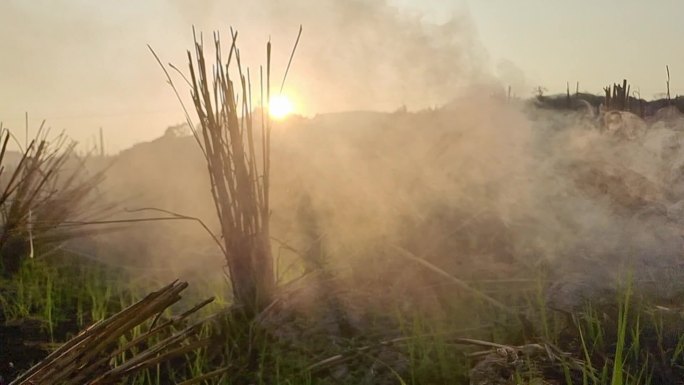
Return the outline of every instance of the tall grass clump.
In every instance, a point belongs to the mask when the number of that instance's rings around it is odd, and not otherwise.
[[[243,73],[239,53],[236,49],[234,35],[227,62],[223,64],[220,40],[216,34],[215,44],[216,52],[213,80],[209,79],[202,43],[195,42],[196,64],[188,54],[192,85],[192,96],[201,127],[202,149],[206,157],[211,183],[212,194],[221,227],[221,233],[224,244],[223,249],[236,302],[253,315],[268,304],[271,298],[275,281],[269,235],[269,167],[270,125],[263,126],[261,144],[262,160],[260,176],[257,167],[253,120],[246,77]],[[239,87],[242,96],[239,101],[233,81],[228,73],[233,56],[239,72]],[[270,77],[267,70],[267,91]],[[267,52],[270,60],[270,42]]]
[[[32,258],[37,252],[36,248],[40,246],[49,246],[88,233],[80,225],[82,221],[93,220],[92,215],[106,211],[94,197],[93,193],[104,178],[104,170],[90,174],[86,170],[85,159],[77,157],[75,153],[76,142],[71,141],[62,134],[51,140],[46,139],[49,132],[42,124],[34,139],[21,150],[21,157],[16,165],[6,164],[5,160],[12,135],[9,131],[0,129],[0,270],[6,275],[12,275],[18,271],[24,258]]]
[[[231,31],[231,42],[227,59],[223,58],[220,35],[214,34],[215,55],[210,70],[202,39],[194,38],[194,54],[187,52],[190,77],[187,81],[191,89],[191,96],[200,126],[195,126],[186,109],[186,118],[205,158],[211,183],[211,191],[221,230],[220,237],[214,237],[221,249],[225,258],[236,307],[249,317],[256,315],[271,302],[275,287],[275,278],[269,231],[270,146],[271,122],[263,99],[270,100],[270,74],[271,42],[266,47],[266,70],[260,69],[261,105],[261,130],[257,130],[252,102],[250,70],[243,69],[239,50],[236,46],[237,32]],[[162,65],[169,82],[179,96],[166,68]]]

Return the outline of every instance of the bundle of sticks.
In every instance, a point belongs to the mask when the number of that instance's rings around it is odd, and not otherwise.
[[[97,322],[57,349],[42,361],[13,381],[10,385],[94,384],[101,385],[116,384],[144,370],[209,345],[211,337],[202,337],[201,328],[221,313],[194,322],[178,331],[179,326],[186,324],[188,317],[213,301],[213,298],[206,299],[183,313],[162,321],[161,316],[164,311],[181,299],[180,293],[189,286],[186,282],[175,281],[107,319]],[[136,336],[133,330],[147,321],[152,321],[146,331]],[[212,377],[225,375],[226,370],[221,369],[211,373]],[[196,383],[193,379],[185,384]],[[118,365],[114,365],[118,361],[124,361]],[[124,360],[116,358],[131,357]]]

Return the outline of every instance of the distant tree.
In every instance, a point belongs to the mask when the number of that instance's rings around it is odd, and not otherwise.
[[[189,127],[187,123],[181,123],[183,124],[172,125],[174,126],[169,126],[166,130],[164,136],[167,137],[178,137],[187,136],[191,134]]]

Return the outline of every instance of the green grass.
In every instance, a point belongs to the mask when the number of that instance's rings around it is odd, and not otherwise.
[[[449,300],[438,305],[430,304],[431,292],[411,301],[382,292],[385,287],[365,292],[360,288],[351,300],[363,309],[365,320],[361,334],[332,343],[324,335],[292,346],[253,326],[222,337],[225,345],[218,352],[200,348],[170,363],[155,365],[127,382],[140,385],[173,383],[212,372],[226,363],[231,365],[224,384],[372,384],[374,379],[381,378],[390,383],[414,385],[427,384],[468,384],[470,368],[482,358],[471,355],[489,348],[461,343],[458,338],[469,338],[506,345],[514,345],[543,342],[552,344],[581,362],[581,368],[560,361],[553,364],[532,360],[525,361],[511,374],[517,383],[532,384],[551,370],[555,379],[567,385],[633,385],[663,382],[662,365],[674,368],[684,367],[684,327],[677,327],[679,318],[670,314],[656,311],[628,285],[611,306],[590,305],[575,314],[573,325],[565,325],[557,313],[543,306],[543,280],[539,279],[524,288],[500,291],[498,283],[480,284],[477,289],[497,295],[504,303],[521,307],[534,326],[534,334],[525,336],[518,321],[509,314],[503,314],[489,303],[448,288],[442,292]],[[94,321],[109,316],[141,298],[147,288],[130,288],[130,280],[124,272],[65,256],[49,260],[26,260],[17,275],[0,283],[0,303],[5,320],[41,319],[48,342],[62,342]],[[218,301],[200,312],[202,317],[225,308],[231,302],[223,280],[197,282],[194,290],[199,298],[215,292]],[[312,365],[340,354],[345,359],[323,370],[306,370]],[[147,325],[133,328],[126,340],[130,341],[146,331]],[[218,325],[206,325],[200,336],[217,335]],[[136,349],[119,355],[115,364],[123,362],[140,350]],[[316,323],[316,319],[302,319],[291,323],[303,322],[303,330]],[[249,345],[249,352],[231,347]],[[377,342],[393,340],[397,341],[381,346]],[[192,302],[197,298],[183,299]]]
[[[15,276],[0,280],[0,304],[2,304],[2,312],[6,320],[13,320],[31,317],[44,319],[52,332],[60,323],[69,322],[80,328],[111,313],[115,309],[120,307],[113,303],[112,289],[121,286],[120,272],[98,264],[79,260],[73,256],[63,255],[49,261],[38,259],[25,260]]]

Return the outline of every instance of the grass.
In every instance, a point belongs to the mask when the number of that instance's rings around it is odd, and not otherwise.
[[[186,114],[187,123],[205,159],[210,180],[212,196],[220,226],[220,236],[215,235],[207,228],[224,256],[235,303],[234,310],[243,312],[247,318],[255,317],[273,301],[276,281],[272,251],[270,243],[270,163],[271,119],[268,111],[271,92],[271,41],[266,44],[266,70],[260,69],[261,106],[259,118],[252,104],[252,81],[249,69],[243,67],[237,43],[237,32],[231,29],[231,44],[224,62],[220,35],[214,32],[214,64],[207,64],[204,43],[203,37],[194,35],[194,58],[192,52],[187,51],[189,75],[186,79],[199,124],[193,122],[167,69],[154,51],[149,47],[165,74],[169,83],[178,97]],[[261,122],[260,131],[253,122],[260,118]],[[172,65],[168,65],[171,69],[178,70]]]
[[[278,260],[283,266],[275,266],[275,271],[291,272],[277,278],[283,284],[277,295],[275,307],[246,324],[227,317],[216,325],[204,324],[196,337],[215,339],[219,344],[189,349],[168,362],[159,362],[130,375],[125,383],[138,384],[194,383],[187,379],[198,379],[195,383],[260,384],[467,384],[478,368],[483,373],[496,373],[486,365],[489,360],[504,368],[508,380],[525,385],[548,379],[557,383],[591,385],[635,385],[673,381],[684,369],[684,328],[678,325],[677,311],[661,310],[636,294],[629,282],[612,304],[598,306],[594,304],[574,313],[570,324],[563,315],[545,306],[546,277],[542,273],[528,271],[525,280],[464,280],[404,250],[387,246],[387,254],[403,257],[367,265],[361,275],[358,270],[348,276],[330,271],[324,244],[317,244],[292,268],[292,261]],[[155,278],[133,279],[129,272],[64,253],[53,253],[47,258],[39,254],[33,259],[23,259],[16,273],[0,280],[0,312],[6,325],[34,322],[40,329],[39,344],[45,353],[97,320],[107,318],[142,298]],[[195,295],[187,299],[190,303],[209,293],[216,293],[217,300],[198,314],[198,318],[222,311],[234,303],[224,280],[195,280]],[[405,282],[391,290],[385,283],[393,263],[424,270],[424,281]],[[144,350],[142,346],[118,353],[109,363],[119,367]],[[125,344],[144,335],[150,326],[140,324],[121,337],[118,344]],[[312,218],[311,242],[322,239]],[[341,317],[352,327],[341,333]],[[33,362],[20,362],[16,367],[23,371]],[[166,309],[161,315],[165,320],[175,315]],[[149,341],[153,344],[164,339],[161,335]],[[300,280],[295,271],[309,273]]]
[[[52,258],[49,262],[43,259],[25,260],[15,276],[0,280],[0,301],[5,320],[15,320],[30,317],[37,317],[45,320],[52,330],[57,324],[68,321],[73,322],[75,327],[82,327],[108,313],[114,308],[109,291],[118,273],[110,268],[79,260],[78,266],[73,266],[76,257],[65,255]],[[89,315],[85,309],[90,309]]]
[[[14,274],[21,264],[21,259],[34,257],[39,246],[44,248],[56,245],[65,240],[92,233],[82,227],[86,220],[92,220],[103,214],[110,208],[97,198],[96,190],[104,176],[105,169],[90,174],[85,166],[86,160],[75,155],[75,143],[62,134],[48,140],[49,130],[44,127],[44,121],[37,131],[33,140],[24,148],[20,147],[21,157],[16,165],[7,165],[3,164],[12,134],[0,125],[0,260],[1,272],[5,275]]]
[[[247,384],[535,384],[630,385],[673,382],[684,376],[684,330],[676,312],[664,312],[636,294],[630,278],[614,302],[572,310],[570,318],[546,307],[546,277],[538,271],[524,271],[523,286],[510,280],[467,280],[430,262],[427,255],[419,256],[404,248],[388,244],[377,247],[395,259],[375,264],[364,264],[348,277],[329,268],[324,242],[314,214],[303,209],[301,214],[309,225],[310,248],[296,266],[274,266],[269,227],[269,170],[270,126],[262,108],[262,134],[254,133],[250,73],[243,71],[235,41],[238,34],[234,33],[227,63],[221,59],[220,40],[216,37],[216,66],[208,73],[201,39],[195,42],[195,58],[189,53],[191,97],[200,122],[198,129],[189,123],[206,159],[222,235],[212,235],[227,261],[230,295],[224,282],[198,282],[198,293],[218,293],[218,300],[185,320],[167,306],[181,300],[163,290],[143,297],[153,278],[145,276],[146,285],[136,288],[128,273],[82,260],[64,253],[44,258],[18,258],[17,271],[0,281],[1,315],[6,325],[36,321],[44,338],[40,342],[45,354],[85,327],[88,345],[82,350],[56,350],[71,358],[73,373],[62,372],[63,365],[51,366],[69,383],[70,375],[83,376],[76,382],[103,375],[98,384]],[[46,231],[68,222],[68,214],[52,216],[49,198],[34,200],[50,180],[39,171],[43,162],[49,171],[69,158],[50,151],[46,141],[38,141],[26,150],[27,169],[10,178],[6,190],[14,190],[13,180],[23,173],[17,196],[32,199],[10,199],[4,228],[16,229],[22,238],[28,232],[33,251],[33,224],[45,224]],[[75,208],[92,189],[97,178],[80,188],[66,189]],[[388,286],[393,271],[416,269],[415,279]],[[266,101],[270,95],[270,48],[268,44],[265,90]],[[151,308],[143,302],[158,295],[170,302]],[[283,271],[306,273],[299,277],[278,276]],[[228,75],[232,57],[238,77]],[[41,382],[54,377],[54,373],[42,373]],[[32,362],[21,362],[18,368],[25,371]],[[48,221],[34,221],[32,217],[53,218]],[[242,307],[246,312],[225,311]],[[110,334],[103,325],[114,325]],[[255,143],[261,141],[260,154]]]
[[[219,369],[218,362],[232,362],[223,382],[205,382],[237,384],[252,381],[256,384],[361,384],[366,383],[433,384],[465,384],[469,382],[472,367],[496,351],[476,343],[481,341],[515,347],[531,343],[547,343],[570,355],[557,362],[550,362],[541,355],[522,358],[510,377],[521,384],[534,383],[544,376],[553,378],[557,383],[591,385],[628,385],[660,383],[669,379],[662,366],[670,366],[675,376],[684,364],[684,328],[673,326],[673,314],[655,310],[628,285],[611,306],[599,308],[590,305],[575,314],[573,325],[565,325],[558,321],[555,313],[541,305],[543,278],[530,282],[527,288],[508,293],[507,305],[516,303],[525,308],[537,334],[522,338],[514,317],[488,302],[459,294],[454,288],[450,307],[440,314],[419,306],[407,308],[387,294],[380,303],[366,303],[367,323],[362,332],[350,339],[337,341],[337,346],[327,345],[324,339],[308,339],[295,346],[257,329],[252,329],[253,348],[259,352],[257,362],[249,363],[234,350],[226,349],[221,354],[206,347],[191,351],[171,363],[154,365],[130,378],[126,383],[143,384],[181,383],[188,378],[200,378]],[[63,342],[73,333],[97,319],[111,315],[141,296],[143,292],[118,291],[128,280],[123,272],[64,255],[47,263],[44,259],[26,260],[15,278],[3,280],[0,300],[5,320],[39,319],[44,328],[47,342]],[[221,293],[222,281],[204,283],[197,291],[214,290]],[[143,334],[146,329],[141,325],[125,338],[129,341]],[[214,336],[217,330],[208,325],[201,330],[200,336]],[[134,353],[122,353],[115,362],[124,363]],[[340,355],[332,364],[311,368],[316,364]],[[224,305],[213,305],[202,314],[211,314]],[[477,290],[489,291],[494,282],[480,285]],[[316,322],[310,320],[286,321],[282,326],[295,322]],[[363,296],[382,295],[368,291]],[[463,339],[474,339],[474,344]]]

